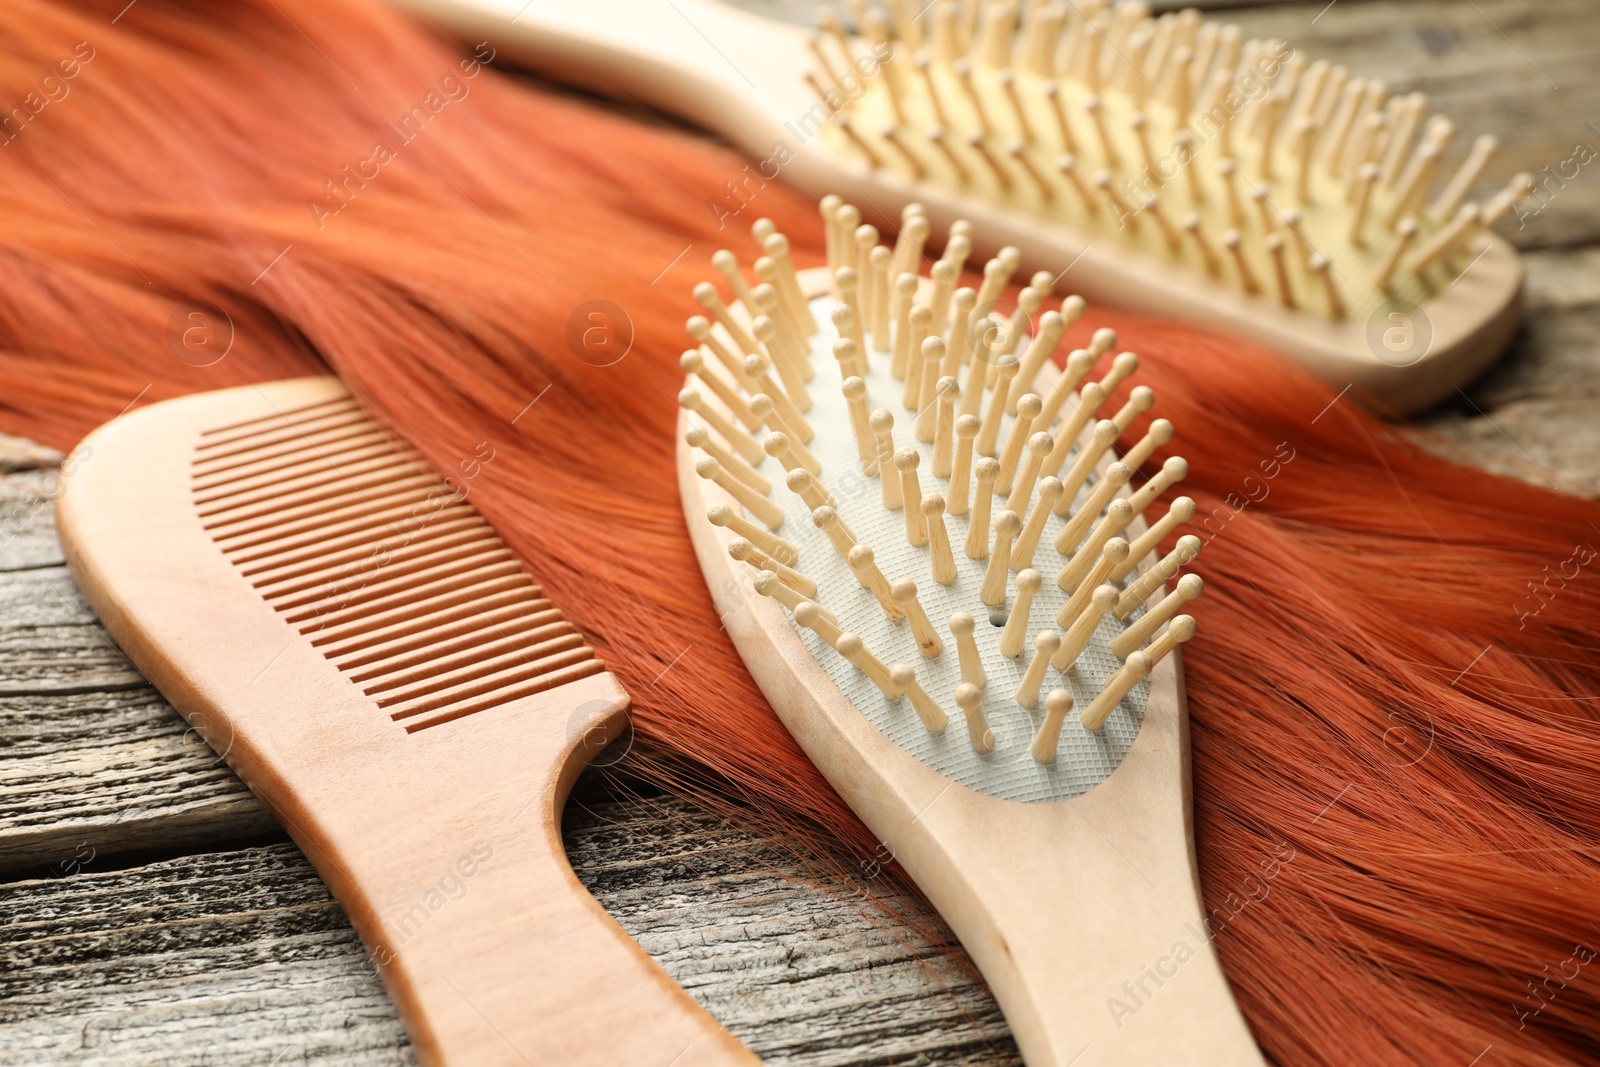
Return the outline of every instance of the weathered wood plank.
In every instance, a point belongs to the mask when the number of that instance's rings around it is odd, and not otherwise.
[[[107,855],[145,849],[167,850],[205,846],[277,832],[276,824],[231,771],[197,738],[156,692],[140,682],[141,688],[125,692],[94,692],[0,697],[0,741],[7,753],[0,765],[0,870],[66,864],[86,851]]]
[[[1500,363],[1462,395],[1419,421],[1419,426],[1447,442],[1450,456],[1490,471],[1579,494],[1600,495],[1600,353],[1600,248],[1548,250],[1528,254],[1527,319],[1510,352]]]
[[[676,798],[653,798],[645,802],[609,801],[569,803],[564,832],[570,857],[582,880],[624,928],[719,1019],[770,1063],[954,1062],[963,1056],[980,1065],[1018,1062],[1002,1018],[986,990],[918,935],[883,928],[883,917],[838,886],[818,886],[794,860]],[[894,897],[896,907],[947,938],[942,922],[921,901]]]
[[[0,908],[9,918],[0,954],[0,1064],[259,1064],[331,1059],[362,1065],[413,1063],[389,1003],[344,916],[294,847],[280,844],[154,862],[127,870],[96,872],[92,860],[76,875],[0,885]],[[678,981],[770,1063],[799,1065],[965,1062],[998,1065],[1018,1062],[1001,1018],[984,988],[918,937],[888,932],[868,914],[811,887],[779,856],[678,800],[663,797],[645,807],[612,801],[572,809],[567,828],[570,851],[596,896]]]
[[[0,433],[0,473],[12,473],[21,471],[47,469],[59,466],[64,457],[55,450],[27,439]]]
[[[277,832],[275,823],[234,776],[115,648],[70,580],[55,535],[51,497],[56,491],[49,471],[30,471],[0,477],[0,516],[5,514],[4,501],[23,502],[0,552],[0,834],[0,871],[71,863],[81,855],[202,846]]]
[[[0,697],[18,697],[90,692],[108,692],[138,688],[145,683],[101,628],[88,622],[81,625],[11,627],[0,624]]]
[[[7,475],[0,479],[0,572],[31,567],[59,566],[64,562],[55,532],[53,500],[60,487],[54,468],[13,467],[9,461],[26,462],[19,445],[0,449],[0,473]],[[47,450],[39,453],[42,457],[50,455]]]
[[[8,917],[0,971],[0,1064],[276,1064],[328,1060],[374,1066],[414,1064],[403,1030],[345,917],[296,849],[285,844],[164,861],[122,871],[96,872],[92,860],[82,874],[0,885],[0,907]]]

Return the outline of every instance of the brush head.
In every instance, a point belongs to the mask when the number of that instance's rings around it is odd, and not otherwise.
[[[1024,19],[996,28],[999,7],[988,5],[982,56],[920,49],[914,78],[893,63],[855,92],[834,94],[853,129],[891,137],[906,150],[875,152],[884,165],[1068,225],[1089,239],[1109,240],[1302,312],[1327,318],[1364,317],[1390,297],[1422,303],[1476,252],[1472,239],[1507,206],[1480,207],[1449,246],[1425,256],[1421,245],[1385,273],[1400,219],[1414,218],[1423,244],[1456,221],[1465,192],[1438,173],[1439,160],[1456,131],[1442,115],[1423,122],[1427,104],[1416,95],[1390,95],[1382,82],[1307,63],[1284,41],[1240,41],[1233,27],[1199,57],[1187,43],[1207,25],[1084,4],[1081,16],[1064,20],[1050,5],[1033,5]],[[1201,244],[1240,246],[1245,268],[1214,269]],[[1337,306],[1309,263],[1311,249],[1326,257],[1345,302]],[[1495,138],[1484,136],[1468,158],[1468,181],[1494,152]],[[933,130],[968,154],[959,169],[929,140]],[[1289,258],[1283,288],[1268,242],[1306,252]],[[1078,196],[1067,173],[1088,175],[1099,196]],[[835,132],[838,150],[860,154],[855,144]],[[1180,219],[1189,236],[1180,240],[1172,221]],[[1274,279],[1270,293],[1256,279]]]
[[[1124,435],[1108,404],[1138,363],[1106,334],[1056,373],[1043,302],[991,313],[1017,263],[1010,255],[988,264],[983,300],[939,302],[950,292],[922,263],[926,227],[903,225],[893,250],[877,247],[912,284],[837,287],[841,261],[860,262],[854,219],[836,199],[824,205],[835,272],[810,272],[784,282],[820,326],[790,336],[792,408],[810,401],[791,432],[808,434],[814,461],[802,481],[809,499],[778,483],[775,456],[762,466],[782,513],[769,524],[750,512],[744,525],[791,555],[788,573],[765,564],[736,541],[731,496],[695,471],[703,412],[683,411],[677,473],[690,535],[724,628],[775,711],[808,755],[950,924],[990,982],[1028,1062],[1064,1062],[1089,1044],[1103,1049],[1106,1063],[1141,1065],[1192,1049],[1194,1063],[1260,1064],[1206,940],[1195,941],[1196,961],[1134,1027],[1107,1013],[1105,996],[1204,925],[1193,862],[1186,723],[1176,648],[1195,634],[1194,616],[1173,614],[1199,591],[1194,575],[1178,576],[1198,543],[1179,529],[1187,511],[1144,522],[1144,510],[1187,473],[1182,459],[1152,454],[1173,430],[1163,419],[1140,425],[1162,400],[1139,392]],[[831,308],[854,299],[853,323],[871,322],[847,360],[835,359]],[[944,343],[940,366],[917,366],[926,348],[896,343],[921,318]],[[1062,318],[1082,310],[1068,297]],[[956,379],[953,398],[937,383]],[[907,299],[930,312],[913,317]]]
[[[1492,135],[1479,136],[1451,170],[1443,163],[1459,132],[1419,94],[1390,93],[1384,83],[1301,55],[1283,40],[1244,40],[1237,29],[1178,12],[1153,17],[1144,4],[1025,5],[935,3],[915,21],[894,20],[888,61],[861,65],[876,42],[839,35],[811,79],[834,121],[822,129],[831,153],[866,167],[879,192],[946,205],[1021,233],[1029,256],[1057,269],[1083,252],[1098,296],[1141,306],[1160,302],[1163,312],[1217,321],[1305,359],[1342,386],[1354,378],[1406,410],[1450,389],[1412,366],[1428,357],[1454,364],[1455,381],[1485,363],[1514,326],[1522,273],[1514,253],[1491,232],[1532,185],[1526,173],[1479,203],[1467,199],[1498,146]],[[966,12],[935,40],[922,25],[959,6]]]
[[[1046,309],[1044,290],[1029,288],[1018,318],[997,312],[976,322],[947,305],[935,322],[932,303],[948,293],[953,260],[942,259],[923,272],[902,257],[928,237],[926,219],[913,215],[891,254],[905,269],[891,291],[858,291],[849,268],[839,268],[807,302],[815,323],[887,320],[890,328],[851,339],[837,326],[770,336],[766,354],[775,365],[788,358],[791,409],[801,409],[816,468],[780,467],[787,450],[772,448],[758,471],[777,486],[743,522],[774,543],[806,586],[804,593],[746,551],[735,517],[738,502],[710,480],[700,449],[685,449],[685,500],[692,526],[715,525],[727,535],[720,551],[747,564],[735,574],[743,595],[783,604],[791,631],[842,697],[899,748],[946,778],[995,798],[1029,802],[1057,801],[1087,793],[1109,777],[1134,745],[1151,696],[1147,673],[1130,673],[1112,645],[1146,617],[1141,608],[1120,616],[1112,609],[1143,571],[1111,579],[1145,525],[1134,515],[1129,465],[1119,462],[1112,442],[1158,402],[1150,388],[1135,386],[1115,421],[1106,407],[1109,390],[1137,370],[1137,357],[1127,351],[1110,360],[1103,381],[1088,380],[1094,353],[1076,355],[1064,380],[1049,358],[1069,316],[1083,315],[1079,297]],[[1056,688],[1100,717],[1092,731],[1075,715],[1050,726],[1054,744],[1042,744],[1041,693]],[[841,262],[860,262],[871,250],[835,211],[832,246]],[[1138,464],[1174,437],[1171,422],[1155,418],[1134,447]],[[1015,269],[1015,259],[995,258],[983,271],[995,296]],[[931,730],[927,724],[960,713],[983,730]],[[685,442],[705,439],[694,411],[684,411]],[[1029,383],[1007,414],[1012,391],[1002,365]],[[992,326],[1007,334],[995,349],[972,343]],[[817,625],[819,605],[833,610],[837,626]],[[907,329],[924,340],[915,350],[897,341]],[[1108,352],[1116,338],[1101,330],[1095,349]],[[697,375],[715,372],[702,360]]]

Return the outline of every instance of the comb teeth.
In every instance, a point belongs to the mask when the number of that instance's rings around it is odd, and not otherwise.
[[[930,224],[913,206],[891,251],[852,206],[830,196],[822,201],[834,293],[815,302],[810,320],[835,324],[807,330],[796,315],[780,323],[737,298],[728,306],[704,283],[694,296],[720,323],[690,320],[690,335],[703,344],[735,350],[750,368],[766,367],[750,405],[768,421],[756,483],[711,461],[730,452],[717,438],[735,423],[712,410],[713,397],[749,392],[700,355],[683,391],[687,436],[708,497],[707,520],[731,533],[730,556],[746,563],[755,592],[782,603],[833,680],[871,718],[906,749],[958,781],[1009,799],[1056,799],[1094,787],[1130,746],[1142,715],[1141,683],[1158,660],[1193,633],[1193,618],[1175,612],[1199,592],[1199,578],[1177,574],[1199,551],[1196,537],[1160,560],[1158,543],[1194,513],[1191,501],[1140,537],[1129,522],[1188,469],[1171,456],[1141,489],[1129,477],[1174,436],[1172,424],[1157,417],[1117,463],[1115,440],[1157,404],[1150,389],[1136,386],[1119,409],[1108,398],[1138,367],[1133,353],[1118,354],[1098,382],[1088,374],[1117,338],[1101,329],[1051,383],[1039,377],[1064,333],[1085,311],[1076,295],[1046,308],[1050,276],[1035,276],[1010,315],[988,312],[1018,264],[1012,248],[985,265],[982,290],[955,289],[970,228],[961,222],[929,279],[917,275]],[[809,383],[805,401],[776,395],[781,379]],[[871,269],[864,285],[857,265],[888,259],[900,273]],[[738,267],[730,252],[717,253],[716,269],[730,279]],[[799,289],[790,269],[777,285]],[[1172,578],[1181,594],[1159,596]],[[958,715],[967,729],[945,732]],[[1068,719],[1075,698],[1083,714]]]
[[[208,431],[195,446],[190,490],[203,527],[256,592],[374,702],[410,733],[496,707],[605,670],[603,662],[535,586],[512,552],[458,492],[346,397]]]
[[[1445,179],[1440,164],[1457,131],[1448,118],[1429,115],[1422,94],[1391,95],[1382,81],[1351,77],[1345,68],[1307,60],[1282,41],[1242,40],[1238,27],[1201,20],[1192,9],[1153,18],[1144,3],[1022,4],[939,1],[927,8],[891,6],[893,41],[883,19],[867,19],[868,41],[847,39],[831,12],[824,21],[833,31],[812,45],[820,65],[807,79],[836,121],[826,129],[838,148],[871,166],[954,187],[1066,224],[1089,240],[1111,240],[1266,300],[1328,319],[1364,318],[1391,297],[1420,304],[1473,258],[1475,238],[1496,224],[1533,185],[1526,173],[1481,206],[1465,198],[1497,148],[1493,136],[1479,136],[1454,174]]]

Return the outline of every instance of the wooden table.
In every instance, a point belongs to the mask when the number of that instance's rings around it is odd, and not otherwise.
[[[0,438],[0,964],[0,1064],[412,1064],[404,1032],[344,917],[304,859],[233,775],[115,650],[72,585],[56,542],[49,499],[53,455]],[[885,931],[838,886],[815,885],[794,859],[667,795],[619,799],[600,773],[588,774],[568,807],[565,833],[575,868],[600,900],[668,971],[764,1058],[783,1064],[1017,1063],[1003,1020],[980,982],[904,930]],[[1422,89],[1470,135],[1494,131],[1503,150],[1484,185],[1499,185],[1513,170],[1554,171],[1581,143],[1600,150],[1600,7],[1591,0],[1410,0],[1406,3],[1313,2],[1253,4],[1230,14],[1250,36],[1278,36],[1400,90]],[[1501,366],[1422,422],[1444,448],[1481,467],[1591,495],[1600,487],[1600,168],[1597,161],[1562,186],[1552,181],[1545,206],[1508,230],[1529,264],[1527,325]],[[746,0],[765,11],[812,10],[811,1]]]

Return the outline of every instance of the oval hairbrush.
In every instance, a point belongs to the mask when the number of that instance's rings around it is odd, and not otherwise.
[[[1200,578],[1177,573],[1199,550],[1198,538],[1182,536],[1164,557],[1157,546],[1193,514],[1193,501],[1179,497],[1148,527],[1142,513],[1187,470],[1176,456],[1137,489],[1129,478],[1173,432],[1161,418],[1120,458],[1112,443],[1154,404],[1150,390],[1136,387],[1118,409],[1106,397],[1138,367],[1131,352],[1116,356],[1103,380],[1088,375],[1116,338],[1102,330],[1059,371],[1048,355],[1084,304],[1075,296],[1043,311],[1044,277],[1023,291],[1013,317],[978,315],[1009,275],[1007,252],[984,274],[991,293],[952,288],[944,260],[918,279],[916,253],[901,246],[860,252],[901,266],[895,287],[860,286],[853,267],[827,273],[780,270],[729,305],[708,285],[694,293],[709,317],[693,318],[679,445],[679,486],[692,541],[726,629],[772,706],[812,759],[944,916],[989,981],[1029,1064],[1245,1064],[1262,1062],[1220,972],[1202,915],[1191,834],[1187,735],[1177,648],[1195,629],[1182,607],[1200,593]]]
[[[709,208],[726,219],[739,216],[768,181],[780,180],[814,193],[853,187],[880,226],[907,203],[920,202],[940,226],[965,217],[980,223],[980,253],[1014,244],[1032,268],[1065,269],[1086,298],[1225,329],[1302,362],[1337,388],[1354,384],[1402,414],[1428,407],[1480,372],[1504,349],[1520,318],[1521,261],[1492,229],[1532,185],[1526,174],[1482,202],[1469,199],[1497,143],[1479,135],[1459,163],[1444,164],[1461,137],[1450,119],[1430,114],[1426,98],[1296,53],[1282,42],[1245,40],[1237,27],[1204,20],[1193,10],[1153,16],[1144,3],[891,2],[880,8],[852,2],[848,17],[825,12],[816,34],[707,0],[646,4],[599,0],[578,4],[515,0],[399,0],[405,6],[493,43],[554,77],[664,108],[724,135],[754,161],[710,196]]]
[[[449,482],[364,414],[336,378],[309,378],[186,397],[128,413],[87,437],[57,515],[61,538],[75,579],[119,646],[278,818],[330,887],[376,962],[421,1061],[430,1064],[752,1063],[756,1060],[634,945],[574,877],[561,847],[560,810],[579,771],[626,723],[628,699],[620,685],[469,502],[471,479],[493,456],[491,446],[465,458]]]

